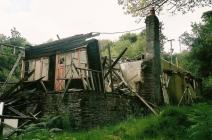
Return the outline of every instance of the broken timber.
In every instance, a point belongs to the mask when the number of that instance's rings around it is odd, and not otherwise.
[[[124,54],[127,50],[127,48],[125,48],[119,55],[113,63],[109,68],[109,69],[105,75],[104,78],[106,78],[109,74],[111,70],[112,72],[113,67],[117,64],[120,59]]]

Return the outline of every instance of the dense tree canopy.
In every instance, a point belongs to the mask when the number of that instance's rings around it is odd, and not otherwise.
[[[195,8],[196,7],[200,7],[211,6],[212,4],[212,0],[118,0],[118,3],[123,6],[123,8],[125,11],[125,13],[130,14],[135,17],[142,17],[146,16],[149,12],[150,8],[154,6],[156,11],[159,12],[163,11],[161,10],[166,10],[170,13],[174,14],[177,12],[185,13],[189,11],[193,11]]]
[[[212,92],[212,11],[211,11],[204,13],[202,17],[204,23],[198,23],[200,24],[194,23],[192,26],[192,33],[185,33],[182,35],[183,41],[183,43],[189,46],[190,48],[190,52],[186,54],[185,55],[182,59],[184,66],[192,72],[197,76],[203,78],[203,82],[205,87],[205,92],[210,93],[208,92]],[[211,96],[212,98],[212,93]]]
[[[210,75],[212,75],[212,42],[212,11],[211,11],[204,13],[203,16],[202,15],[203,23],[198,23],[200,24],[194,23],[192,26],[192,33],[190,34],[186,32],[182,35],[183,41],[183,43],[190,47],[190,57],[192,57],[193,66],[192,66],[191,70],[197,75],[203,77],[207,77]],[[194,68],[195,65],[196,66],[195,69]]]

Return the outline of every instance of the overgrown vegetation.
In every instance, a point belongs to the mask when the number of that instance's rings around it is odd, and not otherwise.
[[[88,131],[76,132],[72,131],[68,126],[70,126],[67,116],[63,117],[61,116],[57,117],[53,117],[44,123],[39,123],[36,125],[32,125],[25,130],[24,133],[17,137],[12,138],[18,140],[27,140],[31,139],[42,140],[100,140],[122,140],[157,139],[179,139],[181,140],[186,139],[197,140],[201,139],[203,140],[212,139],[212,111],[211,109],[212,105],[204,103],[201,103],[196,105],[185,107],[167,107],[163,108],[159,116],[154,116],[150,115],[144,118],[132,118],[120,123],[113,125],[107,126],[102,128],[98,128],[92,129]],[[60,131],[62,127],[63,131]]]
[[[0,45],[0,66],[1,64],[0,71],[0,82],[1,82],[5,81],[17,58],[17,53],[18,53],[17,51],[15,56],[13,53],[13,49],[5,46],[4,45]],[[0,34],[0,43],[2,44],[25,47],[26,43],[27,45],[28,43],[25,38],[22,37],[20,33],[20,32],[17,31],[16,28],[12,28],[14,29],[11,29],[11,36],[6,36],[2,34]],[[13,81],[17,80],[20,76],[20,68],[17,68],[11,80],[12,81]]]
[[[192,26],[192,33],[187,33],[187,32],[182,35],[183,41],[183,43],[190,47],[190,49],[188,52],[184,52],[178,55],[181,62],[182,66],[194,74],[195,76],[203,79],[203,90],[204,96],[212,98],[212,52],[212,11],[207,11],[209,12],[204,13],[202,17],[203,22],[198,24],[194,23]]]
[[[145,36],[145,32],[143,32],[139,34],[127,33],[121,36],[118,41],[113,42],[109,40],[102,40],[100,41],[101,51],[103,56],[108,56],[108,47],[112,48],[111,49],[111,55],[112,57],[116,57],[126,48],[128,48],[127,52],[125,53],[123,58],[126,59],[132,59],[136,57],[141,55],[142,52],[143,54],[146,45]]]

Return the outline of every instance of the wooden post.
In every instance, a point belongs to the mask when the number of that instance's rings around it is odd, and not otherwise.
[[[108,46],[108,50],[109,58],[109,69],[111,66],[111,60],[112,62],[111,53],[110,46]],[[110,74],[111,86],[111,90],[113,93],[114,89],[114,88],[112,76],[112,71],[111,69]]]
[[[4,119],[2,118],[0,118],[0,139],[3,139],[3,123]],[[4,107],[4,102],[0,102],[0,115],[3,115]]]
[[[112,72],[113,67],[117,64],[120,59],[125,53],[127,50],[127,48],[125,48],[119,55],[109,68],[109,69],[105,75],[104,76],[105,79],[109,74],[111,70]]]
[[[21,52],[18,57],[14,65],[13,66],[13,67],[8,76],[4,84],[1,88],[2,88],[2,91],[4,91],[6,87],[7,83],[11,78],[13,74],[15,71],[15,70],[18,66],[19,62],[21,59],[23,55],[23,52]]]

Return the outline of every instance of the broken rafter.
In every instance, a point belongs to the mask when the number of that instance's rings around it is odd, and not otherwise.
[[[109,68],[109,69],[105,75],[104,78],[106,78],[112,70],[115,65],[117,64],[120,59],[124,54],[127,50],[127,48],[125,48],[119,55],[113,63]]]
[[[11,78],[13,74],[19,63],[19,62],[23,56],[23,52],[21,52],[18,57],[14,65],[13,66],[13,67],[8,76],[5,82],[1,88],[3,92],[5,90],[7,83]]]
[[[17,115],[21,116],[22,117],[27,117],[27,116],[19,111],[12,107],[8,107],[9,110],[13,112]]]
[[[26,80],[36,71],[34,70],[33,70],[23,78],[8,90],[3,93],[0,97],[1,99],[8,95],[8,94],[12,94],[10,93],[14,92],[14,90],[16,90],[19,86],[23,84],[25,80]]]
[[[158,113],[143,99],[145,98],[143,98],[137,93],[134,94],[148,107],[155,115],[158,115]]]
[[[24,116],[26,117],[18,116],[4,115],[0,115],[0,118],[3,119],[29,119],[34,120],[34,118],[32,117]]]
[[[109,71],[111,83],[111,89],[113,93],[114,90],[113,79],[112,70]],[[112,61],[111,54],[110,46],[108,46],[109,62],[109,68],[112,66],[111,61]]]
[[[30,120],[25,121],[27,122],[22,123],[19,127],[14,129],[15,130],[11,132],[4,137],[8,138],[17,132],[18,132],[18,130],[26,125],[30,122],[32,121]],[[39,112],[34,115],[32,115],[35,120],[37,118],[37,114],[38,115],[42,112]]]

